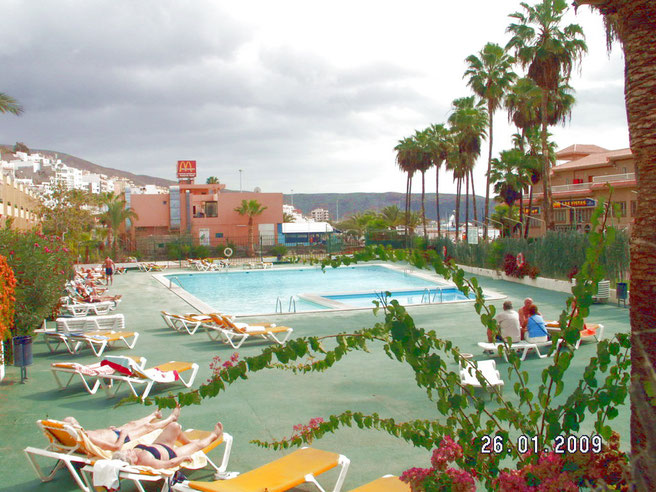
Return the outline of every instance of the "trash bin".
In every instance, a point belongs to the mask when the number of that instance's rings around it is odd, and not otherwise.
[[[620,301],[624,303],[625,307],[626,306],[626,302],[628,295],[628,283],[618,282],[616,285],[616,295],[617,301],[619,306]]]
[[[32,336],[18,336],[13,338],[14,358],[14,366],[23,367],[33,364],[32,345]]]

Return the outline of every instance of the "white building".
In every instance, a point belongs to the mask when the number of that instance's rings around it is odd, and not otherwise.
[[[330,214],[328,210],[326,209],[320,208],[316,208],[310,212],[310,215],[313,220],[317,222],[326,222],[330,220]]]

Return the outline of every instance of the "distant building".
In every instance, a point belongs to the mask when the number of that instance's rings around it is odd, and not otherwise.
[[[38,221],[37,213],[39,205],[39,201],[35,195],[29,188],[22,184],[16,182],[14,178],[7,176],[0,176],[0,226],[4,227],[8,219],[12,220],[12,227],[18,229],[25,230],[30,229],[36,225]]]
[[[326,222],[295,222],[280,224],[278,230],[280,243],[292,246],[304,245],[308,246],[325,242],[333,232],[332,226]]]
[[[593,145],[582,145],[578,144],[567,147],[556,154],[558,160],[563,161],[551,169],[551,187],[553,202],[553,214],[556,230],[573,230],[588,231],[593,210],[600,200],[609,198],[607,184],[613,187],[612,202],[619,206],[619,216],[613,216],[613,224],[621,228],[630,229],[634,221],[637,205],[635,161],[630,149],[609,150]],[[536,217],[531,219],[530,232],[531,237],[543,235],[545,230],[542,214],[543,201],[542,182],[534,186],[533,202],[531,215]]]
[[[328,210],[321,208],[316,208],[310,212],[310,215],[313,220],[317,222],[326,222],[330,220],[330,214]]]

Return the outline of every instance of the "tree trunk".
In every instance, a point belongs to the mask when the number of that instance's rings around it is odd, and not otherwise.
[[[472,199],[473,213],[473,217],[475,222],[478,222],[477,212],[476,197],[474,187],[474,182],[473,167],[470,171],[471,181]]]
[[[437,225],[437,229],[438,237],[441,237],[440,211],[439,204],[439,166],[436,166],[436,209]]]
[[[408,187],[407,198],[408,202],[406,216],[406,232],[405,230],[406,238],[406,248],[410,248],[411,239],[410,230],[411,230],[409,225],[410,221],[411,208],[412,188],[412,175],[409,174],[408,181]]]
[[[532,208],[533,198],[533,190],[534,188],[532,184],[530,187],[529,194],[528,213],[526,223],[526,227],[524,233],[524,237],[527,238],[529,233],[530,228]]]
[[[248,221],[248,230],[249,252],[249,257],[254,257],[255,255],[254,248],[253,227],[253,219],[250,215]]]
[[[548,89],[542,89],[541,117],[542,121],[541,135],[543,159],[543,173],[542,177],[543,185],[543,207],[544,205],[543,216],[547,230],[554,230],[554,225],[552,215],[552,200],[551,187],[549,147],[548,148],[547,118],[549,91]]]
[[[465,240],[468,240],[468,233],[469,229],[468,225],[469,221],[469,181],[470,183],[469,176],[469,172],[465,171],[466,192],[465,207],[466,214],[465,215],[466,220],[464,225],[465,229]]]
[[[486,189],[484,209],[484,229],[483,233],[484,239],[488,239],[488,228],[489,206],[490,175],[491,169],[491,164],[493,148],[493,113],[491,103],[492,102],[488,101],[489,129],[489,147],[488,162],[486,180]]]
[[[406,249],[408,246],[408,234],[409,212],[409,207],[410,185],[410,174],[408,173],[406,184],[405,205],[405,219],[404,238],[404,242]]]
[[[422,219],[424,231],[424,238],[426,242],[425,246],[427,246],[428,245],[427,240],[428,240],[427,235],[426,220],[425,211],[425,171],[422,171],[422,186],[421,207]]]
[[[454,242],[458,241],[459,234],[460,216],[460,208],[461,186],[462,182],[461,178],[457,178],[456,202],[455,219],[455,230],[456,228]]]
[[[631,443],[631,462],[636,490],[656,490],[656,407],[652,405],[645,389],[647,385],[656,383],[653,370],[656,365],[656,302],[656,207],[656,112],[656,28],[656,3],[652,0],[615,0],[612,5],[618,8],[619,36],[622,41],[625,58],[625,92],[631,148],[635,161],[638,198],[635,222],[632,232],[631,251],[631,263],[630,315],[632,332]]]

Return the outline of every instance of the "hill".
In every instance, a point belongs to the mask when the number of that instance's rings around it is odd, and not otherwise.
[[[161,178],[146,175],[142,175],[116,169],[102,166],[80,158],[62,152],[40,149],[30,149],[30,152],[39,153],[45,156],[53,158],[57,157],[68,166],[98,174],[104,174],[110,177],[118,177],[132,180],[136,185],[143,186],[149,184],[166,187],[176,184],[176,182]],[[8,149],[13,148],[13,145],[0,145]]]
[[[284,195],[284,203],[292,203],[306,215],[315,208],[323,208],[329,210],[332,219],[341,219],[357,212],[361,212],[372,209],[378,210],[391,205],[397,205],[401,210],[405,210],[405,194],[396,192],[376,193],[361,192],[363,193],[333,193]],[[442,219],[446,219],[455,211],[456,195],[440,193],[440,215]],[[427,219],[436,220],[436,202],[435,193],[427,193],[425,203]],[[411,208],[415,211],[421,211],[421,193],[412,195]],[[477,195],[476,204],[479,220],[482,214],[485,198]],[[461,202],[461,219],[465,218],[464,195]],[[470,202],[470,219],[474,217]]]

